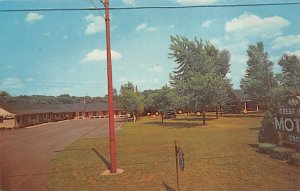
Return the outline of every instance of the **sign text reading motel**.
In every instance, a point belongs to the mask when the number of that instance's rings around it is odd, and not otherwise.
[[[299,145],[300,147],[300,96],[294,96],[288,98],[283,105],[283,106],[279,107],[277,111],[274,115],[274,119],[275,125],[276,130],[281,132],[282,138],[283,141]]]

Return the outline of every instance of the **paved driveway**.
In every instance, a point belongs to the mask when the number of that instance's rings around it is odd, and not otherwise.
[[[89,137],[108,136],[108,119],[86,119],[82,120],[75,120],[44,124],[43,125],[30,128],[14,130],[6,130],[0,131],[0,191],[38,191],[47,190],[47,180],[51,159],[55,157],[55,151],[61,150],[65,147],[70,144],[78,138]],[[119,129],[124,122],[115,122],[115,128]]]

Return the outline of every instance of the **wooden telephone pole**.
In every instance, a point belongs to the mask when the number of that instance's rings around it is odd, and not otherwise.
[[[104,2],[105,10],[106,34],[106,43],[107,49],[106,47],[107,53],[107,68],[108,88],[109,109],[109,130],[110,150],[110,163],[111,161],[110,172],[112,173],[116,173],[116,149],[115,138],[114,117],[114,108],[113,93],[112,72],[112,67],[111,54],[110,33],[110,26],[109,5],[109,0],[105,0]]]

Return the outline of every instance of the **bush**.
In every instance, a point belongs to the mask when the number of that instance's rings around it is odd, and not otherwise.
[[[262,122],[262,125],[259,131],[258,137],[258,141],[262,143],[270,143],[277,144],[278,140],[277,139],[277,133],[274,127],[275,126],[274,121],[273,114],[272,116],[271,112],[266,112]]]
[[[295,153],[291,155],[291,164],[295,165],[296,166],[300,167],[300,153]]]
[[[270,154],[272,152],[273,148],[277,147],[276,146],[275,144],[265,143],[260,143],[258,146],[259,151],[262,153],[266,154]]]
[[[271,155],[272,157],[273,158],[281,160],[286,160],[290,161],[291,159],[292,153],[293,155],[296,151],[294,149],[283,147],[277,147],[273,148]]]

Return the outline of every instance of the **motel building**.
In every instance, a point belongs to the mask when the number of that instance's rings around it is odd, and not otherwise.
[[[238,98],[239,98],[241,102],[241,106],[240,110],[244,113],[246,113],[259,112],[259,106],[256,102],[251,99],[248,98],[250,97],[241,90],[234,90],[233,92],[237,97]]]
[[[26,104],[22,103],[6,104],[0,104],[0,128],[21,128],[41,124],[50,122],[54,122],[73,119],[101,118],[107,118],[109,115],[108,107],[108,103],[87,103],[65,104]],[[118,118],[121,114],[121,110],[115,104],[114,111],[114,116]]]

